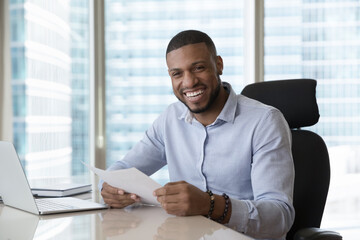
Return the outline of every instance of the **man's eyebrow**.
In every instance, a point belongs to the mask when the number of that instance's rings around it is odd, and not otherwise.
[[[194,66],[200,63],[205,63],[205,61],[201,60],[199,61],[197,61],[191,64],[191,66]],[[178,68],[172,68],[168,70],[169,72],[174,71],[182,71],[182,69]]]
[[[169,72],[176,71],[181,71],[181,69],[179,68],[173,68],[168,70]]]
[[[202,60],[198,60],[200,61],[197,61],[193,63],[192,62],[192,66],[196,65],[200,63],[204,63],[206,62]]]

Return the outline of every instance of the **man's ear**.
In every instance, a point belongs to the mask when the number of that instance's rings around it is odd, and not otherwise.
[[[222,75],[223,69],[223,61],[221,57],[222,56],[217,56],[216,59],[216,63],[217,73],[218,75]]]

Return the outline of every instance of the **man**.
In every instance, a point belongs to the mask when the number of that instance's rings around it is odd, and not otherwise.
[[[236,95],[229,84],[220,80],[223,69],[223,60],[217,53],[213,42],[205,33],[190,30],[181,32],[170,41],[165,55],[174,93],[180,102],[172,104],[166,109],[146,132],[144,138],[120,161],[111,166],[109,170],[134,167],[149,175],[167,164],[171,182],[155,191],[154,195],[168,213],[180,216],[191,215],[204,215],[248,235],[258,238],[284,239],[294,220],[294,210],[292,204],[294,173],[291,151],[291,135],[287,124],[281,113],[276,109],[240,95]],[[138,196],[110,186],[106,183],[101,183],[103,200],[112,207],[121,208],[140,200]]]

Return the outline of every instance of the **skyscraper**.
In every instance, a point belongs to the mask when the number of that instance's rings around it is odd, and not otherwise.
[[[10,4],[11,34],[12,72],[13,99],[14,107],[14,142],[28,174],[29,178],[49,176],[71,176],[71,155],[72,151],[71,134],[71,69],[70,46],[69,6],[67,1],[18,1],[12,0]]]
[[[360,109],[359,105],[360,93],[360,33],[359,28],[360,20],[359,13],[360,5],[359,1],[315,1],[305,0],[287,1],[275,0],[273,1],[265,1],[265,80],[270,80],[296,78],[313,78],[317,80],[317,97],[321,116],[318,124],[312,128],[322,136],[329,147],[343,145],[360,145]]]

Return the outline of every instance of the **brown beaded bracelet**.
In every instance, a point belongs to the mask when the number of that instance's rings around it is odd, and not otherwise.
[[[210,218],[211,218],[212,213],[214,209],[214,202],[215,198],[211,190],[207,190],[208,195],[209,193],[210,199],[210,207],[207,217]]]
[[[223,222],[223,221],[226,217],[229,210],[230,200],[230,199],[227,194],[223,193],[222,196],[224,197],[225,201],[225,206],[223,214],[220,218],[219,218],[215,220],[219,223]]]

